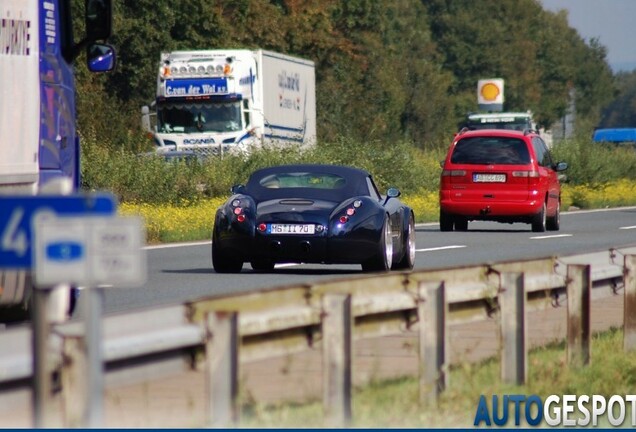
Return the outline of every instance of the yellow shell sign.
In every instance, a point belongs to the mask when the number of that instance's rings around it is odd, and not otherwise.
[[[489,79],[487,80],[479,80],[478,85],[478,104],[503,104],[503,95],[504,83],[503,79]]]

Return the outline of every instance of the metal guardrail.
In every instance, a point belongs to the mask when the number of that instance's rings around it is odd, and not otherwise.
[[[594,253],[446,269],[370,275],[352,279],[325,281],[268,289],[248,293],[203,298],[180,305],[108,315],[103,320],[104,337],[102,347],[107,386],[122,379],[131,384],[140,368],[144,369],[143,379],[186,369],[202,359],[210,366],[211,381],[216,388],[208,398],[233,397],[233,382],[238,364],[301,351],[334,336],[328,321],[337,315],[331,308],[349,313],[353,339],[400,333],[417,325],[423,311],[422,304],[433,298],[427,288],[443,285],[443,302],[441,315],[445,325],[483,319],[497,312],[504,284],[516,284],[510,275],[523,275],[522,289],[528,309],[550,307],[566,299],[570,267],[589,266],[589,282],[592,299],[612,295],[622,288],[627,270],[625,257],[636,254],[636,246]],[[0,330],[0,395],[30,388],[33,375],[31,330],[27,328]],[[82,373],[72,369],[82,366],[81,340],[84,334],[83,323],[71,322],[54,326],[48,346],[51,372],[61,376],[62,391],[82,392],[63,378]],[[232,422],[231,400],[215,406],[210,424],[224,425]],[[81,425],[80,413],[68,413],[69,426]],[[346,409],[335,409],[343,416],[336,425],[346,421]],[[226,368],[222,374],[213,372],[220,365]],[[343,384],[336,379],[336,386]]]

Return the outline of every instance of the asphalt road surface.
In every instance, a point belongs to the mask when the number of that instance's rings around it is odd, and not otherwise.
[[[468,232],[440,232],[438,224],[421,224],[417,226],[416,266],[417,270],[455,267],[493,262],[514,261],[523,259],[570,255],[605,250],[615,247],[636,245],[636,207],[562,213],[561,230],[556,232],[532,233],[529,224],[502,224],[491,222],[469,222]],[[148,279],[146,285],[136,288],[105,288],[105,313],[110,313],[181,302],[220,294],[242,292],[325,279],[341,279],[362,275],[360,266],[346,265],[281,265],[272,273],[255,273],[247,263],[240,274],[215,274],[211,264],[210,241],[188,244],[153,246],[147,248],[148,262]]]

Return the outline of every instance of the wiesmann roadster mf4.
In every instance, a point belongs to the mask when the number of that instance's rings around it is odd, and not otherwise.
[[[413,269],[415,259],[415,231],[413,210],[399,200],[400,190],[390,187],[385,195],[380,194],[370,174],[364,170],[342,166],[308,164],[275,166],[255,171],[244,185],[237,185],[232,188],[233,195],[216,212],[212,238],[212,261],[215,271],[222,273],[240,272],[247,261],[255,271],[272,271],[277,263],[359,264],[366,272]]]

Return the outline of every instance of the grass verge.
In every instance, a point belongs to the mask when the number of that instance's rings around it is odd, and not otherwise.
[[[450,372],[449,387],[443,394],[436,409],[422,409],[418,404],[418,380],[414,377],[374,382],[367,386],[355,389],[353,397],[353,428],[452,428],[472,429],[480,395],[485,395],[489,403],[493,395],[538,395],[543,401],[549,394],[564,395],[586,395],[599,394],[604,396],[633,394],[636,384],[636,353],[623,353],[623,331],[615,328],[593,336],[593,360],[589,366],[580,368],[567,368],[565,342],[555,342],[547,346],[531,350],[528,357],[528,384],[523,386],[504,385],[500,383],[500,362],[495,358],[475,364],[462,364],[451,367]],[[295,428],[324,427],[322,407],[319,400],[302,404],[261,405],[253,404],[244,407],[241,427],[276,428]],[[514,417],[509,417],[506,427],[515,427]],[[629,425],[632,416],[628,408],[625,425]],[[599,426],[609,426],[606,419],[602,417]],[[540,426],[547,427],[544,421]],[[575,413],[571,418],[577,418]]]

